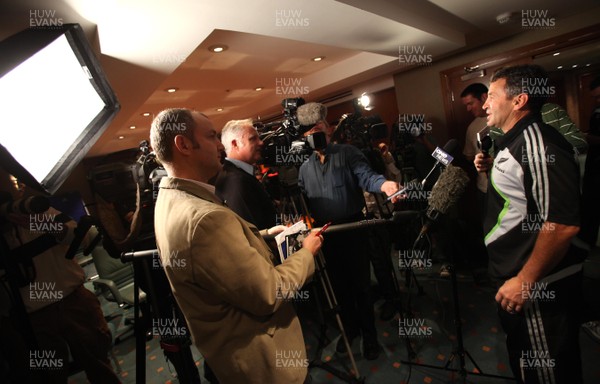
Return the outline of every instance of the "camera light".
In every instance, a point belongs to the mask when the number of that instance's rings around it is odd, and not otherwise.
[[[374,107],[371,105],[370,96],[365,93],[361,93],[363,94],[358,98],[358,105],[359,105],[364,109],[368,111],[372,110]]]

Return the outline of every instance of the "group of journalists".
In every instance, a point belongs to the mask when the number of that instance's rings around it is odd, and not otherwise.
[[[205,114],[184,108],[171,108],[156,115],[150,130],[151,148],[167,175],[161,179],[153,213],[155,243],[175,301],[184,317],[193,342],[205,360],[205,378],[213,383],[308,383],[313,381],[306,364],[282,368],[278,361],[283,355],[306,361],[305,341],[290,291],[302,289],[315,275],[315,257],[322,251],[349,347],[359,341],[364,359],[377,360],[383,351],[377,335],[371,277],[372,264],[385,301],[380,317],[387,320],[396,315],[389,263],[373,256],[370,230],[358,227],[332,233],[312,231],[306,235],[299,250],[282,261],[265,236],[283,232],[281,207],[284,194],[273,196],[258,168],[266,147],[252,120],[232,120],[219,133]],[[572,124],[565,123],[563,109],[547,102],[547,95],[534,87],[522,88],[526,80],[547,78],[540,66],[521,65],[503,68],[493,75],[488,88],[481,83],[467,87],[460,98],[475,118],[465,133],[464,166],[472,173],[477,189],[477,209],[481,212],[473,240],[479,264],[487,266],[488,285],[495,286],[499,320],[506,335],[508,357],[514,378],[523,383],[582,383],[579,331],[586,316],[582,287],[582,263],[597,240],[600,211],[597,196],[600,186],[600,109],[595,110],[586,136]],[[107,358],[112,340],[97,297],[83,286],[85,275],[75,260],[65,260],[64,253],[72,239],[75,222],[66,220],[60,231],[53,233],[54,243],[19,265],[23,280],[19,292],[34,336],[31,340],[9,330],[20,329],[13,311],[2,311],[2,340],[12,340],[17,350],[2,349],[3,360],[12,363],[7,371],[13,382],[40,380],[67,383],[69,355],[81,365],[91,383],[120,383]],[[367,193],[392,210],[407,208],[407,194],[398,194],[407,160],[394,157],[388,146],[389,139],[370,141],[371,149],[379,152],[382,168],[374,164],[359,147],[348,142],[327,120],[327,108],[318,102],[299,105],[297,113],[302,126],[302,135],[312,145],[302,164],[292,170],[295,186],[306,203],[311,228],[358,222],[370,216]],[[13,250],[43,236],[31,232],[28,216],[13,212],[2,216],[3,234],[9,249]],[[63,364],[53,369],[32,369],[31,363],[46,351]],[[426,153],[435,148],[427,134],[408,136],[417,150]],[[62,295],[54,300],[38,300],[30,291],[42,288],[45,282]],[[476,137],[483,132],[493,139],[493,147],[482,152]],[[600,107],[600,79],[594,80],[590,90]],[[336,354],[348,354],[343,337],[335,343]],[[523,356],[536,356],[545,361],[525,367]],[[7,176],[1,189],[20,197]],[[578,154],[587,153],[584,173],[579,171]],[[1,290],[3,304],[14,302],[8,290]],[[553,292],[553,300],[538,300],[544,290]],[[186,261],[181,268],[168,260],[173,257]],[[585,324],[592,334],[599,324],[592,321]],[[27,348],[33,341],[37,347],[34,356]],[[390,248],[384,248],[384,258],[389,258]],[[394,243],[393,235],[386,237],[386,243]],[[412,170],[427,167],[415,163]],[[200,383],[198,374],[189,380]]]

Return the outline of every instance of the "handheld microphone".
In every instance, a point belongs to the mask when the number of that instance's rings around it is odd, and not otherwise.
[[[484,157],[490,157],[489,152],[493,145],[493,140],[490,136],[490,127],[486,125],[481,131],[477,132],[477,145],[481,152],[483,153]]]
[[[417,240],[421,239],[431,228],[434,223],[439,219],[440,215],[444,215],[448,212],[449,208],[455,205],[464,192],[469,181],[469,178],[465,171],[458,167],[448,165],[444,171],[443,171],[432,189],[426,214],[426,221],[421,230]]]
[[[355,222],[340,224],[330,225],[324,235],[325,236],[330,233],[342,232],[351,230],[360,229],[382,225],[395,225],[406,224],[418,217],[420,212],[416,211],[394,211],[390,219],[367,219]]]
[[[330,225],[319,228],[313,228],[313,230],[320,230],[324,237],[331,233],[341,232],[383,225],[404,225],[416,219],[420,215],[419,211],[408,210],[406,211],[394,211],[391,218],[385,219],[367,219],[354,222]],[[276,234],[267,234],[262,235],[263,239],[268,240],[275,238]]]

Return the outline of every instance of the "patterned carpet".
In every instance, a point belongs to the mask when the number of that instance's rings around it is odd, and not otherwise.
[[[366,383],[452,383],[456,382],[509,384],[512,380],[480,376],[473,373],[478,371],[472,361],[487,375],[511,376],[507,361],[503,334],[498,324],[493,298],[495,290],[484,284],[476,284],[470,271],[457,270],[457,282],[464,347],[467,353],[465,368],[468,373],[465,380],[455,371],[443,369],[447,367],[455,370],[460,368],[460,358],[452,353],[457,349],[457,339],[454,323],[454,310],[451,279],[439,277],[439,266],[434,264],[432,268],[416,273],[417,280],[424,290],[420,295],[414,287],[409,292],[402,279],[398,282],[401,290],[400,300],[405,310],[409,305],[413,316],[402,323],[398,315],[391,321],[379,321],[379,310],[383,301],[379,298],[375,305],[379,341],[383,349],[377,360],[369,361],[362,356],[360,343],[357,338],[351,347],[358,371]],[[315,302],[317,291],[310,289],[306,300],[297,303],[297,308],[303,327],[309,359],[315,360],[319,338],[322,334]],[[156,339],[146,342],[146,383],[178,383],[174,368],[165,359]],[[340,334],[332,314],[325,310],[326,325],[325,346],[320,356],[326,367],[331,367],[347,374],[352,372],[349,356],[339,356],[335,351],[335,346]],[[600,383],[600,345],[582,332],[581,338],[585,383]],[[119,374],[123,383],[135,383],[135,341],[132,335],[115,346],[113,351],[121,370]],[[313,384],[324,383],[331,384],[348,382],[320,367],[311,367],[310,372]],[[416,355],[411,364],[407,363],[408,357],[406,339],[399,334],[410,334],[409,342]],[[87,382],[83,371],[71,376],[69,382],[73,384]],[[192,346],[193,355],[202,376],[203,357]],[[102,299],[106,315],[118,311],[117,306]],[[123,317],[113,320],[114,329],[122,330]],[[434,366],[439,369],[428,367],[422,365]]]

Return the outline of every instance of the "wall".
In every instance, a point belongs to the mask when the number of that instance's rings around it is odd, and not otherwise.
[[[399,113],[424,114],[433,125],[432,134],[439,143],[445,143],[448,139],[447,127],[440,76],[440,72],[454,67],[473,62],[527,45],[564,34],[596,24],[600,18],[600,7],[594,11],[564,19],[558,19],[556,23],[556,29],[538,30],[527,31],[502,41],[438,61],[434,59],[431,65],[417,68],[394,75],[394,81]]]

